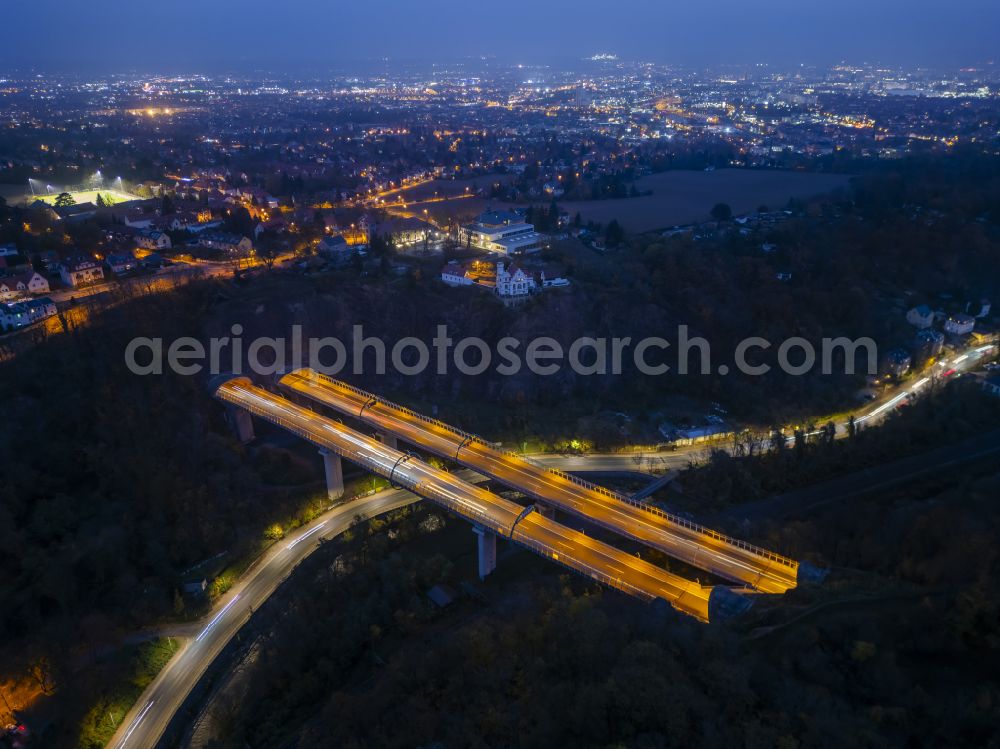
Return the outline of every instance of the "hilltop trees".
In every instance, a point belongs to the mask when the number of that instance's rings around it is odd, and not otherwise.
[[[283,742],[309,746],[407,746],[632,747],[853,745],[861,735],[872,745],[988,746],[1000,720],[1000,686],[991,665],[1000,651],[1000,559],[992,550],[1000,519],[994,498],[1000,483],[995,471],[959,490],[901,494],[795,524],[792,552],[820,546],[831,549],[839,567],[820,588],[805,586],[780,597],[762,597],[748,614],[727,624],[704,625],[669,610],[599,588],[521,552],[511,555],[520,568],[508,579],[487,582],[488,598],[468,597],[441,611],[424,597],[431,584],[457,582],[451,560],[392,541],[386,527],[362,527],[364,550],[331,544],[302,565],[301,583],[288,585],[260,611],[260,655],[247,669],[247,688],[230,707],[217,747],[266,747]],[[448,533],[468,535],[458,526],[439,531],[435,548],[449,546]],[[394,527],[398,540],[413,536],[409,519]]]
[[[201,559],[254,542],[284,500],[275,495],[261,505],[260,481],[253,470],[236,470],[243,460],[242,448],[229,440],[218,409],[198,380],[174,375],[142,378],[126,371],[121,353],[134,335],[180,336],[197,324],[215,286],[205,283],[143,298],[104,313],[104,319],[19,353],[16,361],[0,366],[0,395],[17,430],[0,430],[0,472],[6,478],[0,494],[0,566],[4,571],[0,594],[0,680],[47,656],[57,682],[70,662],[55,645],[80,646],[79,623],[94,615],[108,619],[112,630],[134,626],[173,612],[173,596],[180,572]]]
[[[713,219],[717,221],[727,221],[731,219],[733,214],[730,206],[726,203],[719,202],[713,207],[710,213]]]
[[[623,228],[616,219],[612,219],[607,226],[605,230],[605,240],[608,247],[617,247],[624,241],[625,233]]]

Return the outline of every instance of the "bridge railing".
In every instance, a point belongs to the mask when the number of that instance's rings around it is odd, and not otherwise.
[[[237,394],[221,389],[218,394],[220,398],[288,431],[320,447],[328,449],[376,474],[387,478],[390,472],[382,465],[369,456],[351,450],[342,446],[333,438],[321,439],[307,426],[285,416],[280,415],[248,399],[244,399]],[[403,470],[395,469],[392,477],[394,482],[426,498],[431,499],[473,522],[481,525],[496,533],[504,535],[507,527],[495,517],[467,503],[459,503],[427,482],[423,482],[408,473],[403,465]]]
[[[473,523],[488,529],[498,535],[506,535],[506,525],[495,517],[477,508],[471,507],[467,504],[462,504],[436,490],[434,486],[425,482],[413,481],[412,491],[423,497],[430,499],[444,506]]]
[[[316,440],[315,436],[307,429],[294,421],[278,415],[254,403],[224,389],[220,388],[216,393],[217,397],[235,406],[242,408],[252,414],[269,422],[277,425],[319,446],[334,449],[339,454],[340,452],[324,441],[320,442]]]
[[[496,444],[488,442],[479,436],[465,431],[396,403],[377,395],[342,381],[334,379],[320,373],[315,373],[311,376],[301,375],[301,369],[291,373],[307,379],[319,379],[335,388],[341,388],[349,391],[368,400],[372,400],[379,404],[391,409],[400,411],[411,417],[420,421],[459,435],[463,438],[472,441],[497,449]]]
[[[439,420],[431,418],[362,389],[319,373],[314,373],[316,377],[328,383],[333,387],[340,387],[391,409],[397,410],[411,417],[458,435],[464,439],[481,445],[517,460],[523,461],[550,473],[561,477],[577,486],[652,514],[672,524],[742,550],[795,571],[798,567],[798,562],[772,551],[722,533],[674,514],[662,510],[650,504],[619,493],[566,472],[544,466],[516,452],[499,446],[479,436],[457,428]]]
[[[571,474],[556,469],[545,467],[523,456],[518,457],[551,473],[559,476],[581,487],[655,515],[671,523],[696,533],[710,537],[725,544],[736,547],[794,570],[798,568],[798,562],[772,551],[724,534],[702,525],[665,511],[653,505],[613,491]]]
[[[514,542],[564,567],[585,575],[606,586],[617,589],[643,600],[653,600],[656,596],[627,582],[623,579],[609,575],[564,552],[560,553],[548,545],[538,541],[519,531],[515,531]]]
[[[364,454],[357,453],[343,447],[333,438],[320,438],[306,425],[299,423],[296,419],[281,415],[233,392],[220,387],[216,394],[218,398],[303,438],[312,443],[335,452],[339,455],[383,476],[388,475],[385,467]],[[600,583],[643,600],[654,600],[657,596],[628,582],[622,578],[613,576],[584,562],[571,553],[560,552],[550,546],[527,535],[515,525],[511,540],[571,570],[583,574]],[[460,503],[430,484],[419,480],[403,470],[395,474],[394,479],[402,486],[425,498],[430,499],[472,522],[490,530],[498,535],[506,536],[508,528],[496,517],[466,503]],[[675,604],[689,592],[680,589],[671,600]],[[700,615],[700,609],[681,607],[696,615]]]

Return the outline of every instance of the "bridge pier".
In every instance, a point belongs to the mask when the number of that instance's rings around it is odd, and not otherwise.
[[[328,497],[331,501],[341,498],[344,493],[344,489],[342,463],[341,456],[324,448],[318,451],[323,458]]]
[[[398,440],[396,436],[385,432],[377,432],[377,437],[383,444],[392,449],[398,449]]]
[[[473,531],[478,537],[478,570],[481,581],[496,569],[496,535],[479,525],[473,525]]]
[[[230,423],[238,440],[245,444],[251,442],[255,437],[253,421],[251,414],[247,411],[241,408],[233,407],[229,407],[227,411]]]

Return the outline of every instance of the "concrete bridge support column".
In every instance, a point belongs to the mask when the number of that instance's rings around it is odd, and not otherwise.
[[[344,489],[342,465],[342,461],[340,456],[324,448],[319,451],[323,458],[327,488],[328,496],[329,500],[335,500],[341,498],[344,493]]]
[[[392,449],[398,449],[398,440],[396,436],[385,432],[378,432],[377,435],[379,439],[383,444]]]
[[[251,414],[247,411],[241,408],[231,406],[228,410],[229,419],[237,438],[240,442],[245,444],[251,442],[255,437],[254,427]]]
[[[478,525],[472,527],[474,532],[478,537],[478,565],[479,577],[482,580],[496,569],[496,536],[490,531]]]

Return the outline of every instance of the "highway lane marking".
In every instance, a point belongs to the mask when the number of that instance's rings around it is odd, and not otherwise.
[[[502,498],[457,480],[449,473],[424,465],[406,466],[405,472],[412,477],[429,477],[435,495],[445,497],[474,516],[479,513],[488,520],[495,520],[498,510],[512,515],[523,508]],[[593,560],[586,561],[587,553],[594,555],[602,565],[612,561],[624,562],[625,566],[636,567],[636,562],[614,548],[599,544],[579,533],[564,533],[567,529],[558,529],[554,535],[557,542],[567,541],[574,542],[571,555],[577,567],[585,571],[595,570]],[[262,406],[264,413],[277,411],[286,414],[293,424],[307,424],[301,431],[312,435],[319,420],[314,414],[305,414],[302,409],[281,402],[277,398],[237,386],[234,390]],[[350,435],[353,439],[342,440],[354,444],[354,452],[367,456],[393,456],[401,454],[365,438]],[[657,579],[660,585],[671,584],[678,587],[671,574],[655,567],[636,571],[644,580]],[[223,616],[236,598],[208,625],[200,638]],[[340,429],[326,423],[326,431],[341,438]],[[320,525],[290,544],[296,544],[319,530]],[[542,537],[537,540],[549,546]]]
[[[435,494],[446,497],[452,503],[474,515],[478,514],[494,521],[497,509],[512,514],[513,504],[458,481],[450,473],[437,470],[429,466],[419,465],[406,468],[406,474],[429,477]],[[268,408],[272,408],[290,416],[294,422],[306,422],[308,432],[313,430],[320,419],[313,414],[289,404],[281,403],[279,398],[236,386],[236,390]],[[342,435],[340,429],[324,421],[325,430],[355,445],[354,449],[371,459],[399,453],[369,439],[353,435]],[[650,518],[629,517],[631,513],[617,503],[594,497],[591,501],[603,509],[605,516],[626,519],[650,530],[655,529]],[[579,495],[583,491],[568,481],[556,483],[543,468],[542,473],[534,483],[550,487],[564,494],[567,490],[578,496],[573,499],[580,502]],[[760,575],[760,571],[738,561],[717,549],[710,551],[710,556],[726,570],[727,562],[731,570],[734,566]],[[595,548],[595,544],[588,538],[581,545],[581,534],[570,537],[562,536],[594,552],[608,561],[618,556],[612,548],[605,550]],[[700,545],[689,539],[677,537],[661,528],[655,528],[660,533],[664,533],[678,545],[693,548],[697,554]],[[320,530],[321,526],[317,527],[290,544],[289,548]],[[526,467],[530,472],[533,467],[514,464],[514,473],[523,475]],[[491,455],[480,457],[492,465],[499,461]],[[629,568],[635,568],[636,562],[630,558],[624,562]],[[653,567],[660,576],[661,570]],[[644,570],[645,575],[649,575],[649,570]],[[720,572],[718,567],[711,571]]]
[[[694,555],[687,560],[697,559],[698,551],[704,549],[720,565],[708,570],[717,574],[726,574],[721,570],[744,569],[759,580],[761,575],[785,586],[784,580],[757,567],[741,562],[738,557],[730,556],[728,546],[721,549],[706,548],[694,540],[676,535],[669,530],[650,521],[654,519],[632,511],[628,507],[609,502],[602,497],[594,496],[566,480],[560,484],[555,483],[547,470],[542,469],[542,475],[534,477],[536,481],[559,492],[564,499],[567,492],[578,502],[589,502],[614,517],[625,521],[627,534],[648,542],[652,540],[628,531],[627,525],[633,523],[657,534],[667,536],[661,543],[673,542],[670,547],[676,555],[682,547],[694,548]],[[325,422],[321,426],[338,437],[342,436],[364,455],[366,451],[372,451],[366,457],[381,465],[380,459],[385,453],[396,454],[391,450],[386,450],[381,444],[367,439],[344,434],[333,425]],[[294,419],[305,421],[310,428],[318,419],[313,413],[301,414],[302,409],[277,402],[277,398],[264,396],[237,386],[238,390],[262,404],[275,408],[289,415]],[[472,497],[458,497],[454,493],[445,491],[445,496],[460,506],[489,516],[489,506],[497,504],[492,496],[482,505],[483,498],[474,493]],[[451,475],[430,469],[417,472],[440,484],[444,484],[464,491],[465,487],[451,483]],[[426,437],[427,432],[418,425],[413,425],[393,415],[387,419],[392,423],[405,425],[409,431]],[[532,466],[525,461],[518,460],[514,465],[515,473],[524,477],[526,470],[529,476],[533,473]],[[479,457],[490,464],[505,465],[501,456],[494,456],[488,453]],[[289,549],[307,536],[305,535],[290,544]],[[586,518],[593,521],[599,519],[586,514]],[[379,419],[381,424],[386,424],[386,419]],[[744,580],[738,573],[736,580]],[[584,498],[579,496],[584,491]]]
[[[601,522],[600,518],[584,512],[580,504],[599,507],[612,516],[604,522],[617,518],[624,522],[612,524],[621,531],[646,543],[657,543],[656,539],[638,534],[628,526],[635,523],[658,536],[667,551],[680,552],[679,546],[693,548],[695,553],[687,561],[696,560],[699,550],[704,550],[725,569],[745,569],[751,576],[768,578],[783,587],[787,587],[787,579],[772,572],[770,568],[745,563],[737,549],[732,549],[727,545],[721,549],[708,547],[651,521],[644,513],[612,502],[568,481],[563,484],[555,483],[548,468],[538,471],[526,460],[491,454],[477,445],[473,452],[478,458],[478,465],[469,460],[459,461],[479,470],[485,468],[497,480],[504,481],[503,471],[496,468],[512,470],[522,481],[520,488],[538,492],[538,485],[551,488],[562,496],[554,498],[544,496],[540,498],[566,506],[567,494],[574,500],[575,509],[591,521]],[[407,419],[406,414],[400,415],[391,411],[387,414],[374,414],[369,418],[380,427],[395,431],[398,435],[434,450],[441,441],[453,448],[451,433],[444,436],[429,432],[426,428]],[[306,386],[295,389],[319,391],[331,396],[321,401],[336,408],[345,401],[349,404],[354,400],[353,394],[343,395],[341,389],[308,380]],[[719,575],[722,571],[716,568],[709,570]],[[736,579],[746,581],[741,575],[735,574]]]
[[[133,721],[128,731],[119,744],[117,745],[118,749],[122,749],[129,740],[131,736],[156,701],[151,699],[142,711]]]
[[[240,594],[236,594],[232,600],[224,606],[222,610],[216,615],[196,638],[196,642],[200,642],[212,628],[240,598]]]
[[[302,541],[310,537],[322,529],[328,521],[324,521],[300,536],[286,546],[286,550],[290,550]]]

